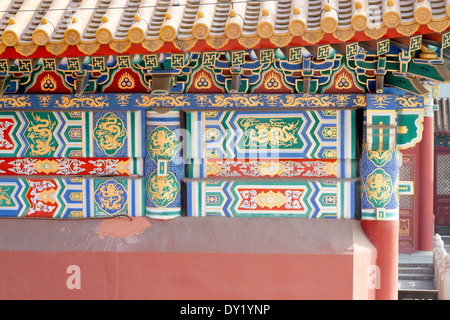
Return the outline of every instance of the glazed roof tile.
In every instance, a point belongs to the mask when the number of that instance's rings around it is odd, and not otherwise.
[[[329,33],[339,42],[349,41],[358,33],[362,33],[366,39],[378,39],[384,36],[389,29],[394,29],[399,34],[406,36],[414,35],[421,25],[425,25],[433,32],[443,32],[450,27],[450,0],[283,0],[277,1],[257,0],[69,0],[0,0],[0,53],[11,47],[24,56],[32,55],[39,47],[44,47],[54,55],[61,55],[69,46],[77,46],[84,54],[93,54],[102,45],[108,45],[117,53],[125,52],[133,45],[139,44],[148,51],[155,52],[159,50],[167,43],[172,43],[177,49],[187,51],[192,49],[198,41],[205,41],[208,46],[217,50],[226,46],[229,41],[238,41],[237,47],[246,48],[258,48],[262,39],[269,39],[274,46],[282,47],[291,43],[293,39],[300,38],[303,44],[317,44]]]

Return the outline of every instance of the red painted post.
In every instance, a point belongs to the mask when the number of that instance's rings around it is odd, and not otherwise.
[[[388,125],[394,127],[396,123],[396,106],[393,97],[386,95],[368,95],[365,128],[366,132],[365,143],[360,162],[360,170],[362,187],[361,204],[361,225],[366,235],[375,247],[377,252],[376,266],[372,269],[376,270],[375,300],[398,300],[398,254],[399,220],[399,209],[396,191],[399,172],[399,160],[401,156],[395,146],[396,130],[391,130],[388,134],[376,125]],[[386,105],[382,113],[390,120],[382,123],[378,119],[380,112],[378,105],[379,100],[385,101]]]
[[[362,220],[361,225],[367,237],[377,249],[377,258],[376,262],[378,270],[375,294],[375,300],[398,300],[398,245],[399,219],[396,220]]]
[[[419,222],[418,251],[433,251],[433,241],[434,229],[433,225],[434,219],[434,155],[434,120],[432,116],[427,116],[427,110],[425,110],[425,115],[423,125],[422,141],[420,142],[419,147],[420,152],[419,165],[420,183],[415,195],[420,197],[419,202]]]

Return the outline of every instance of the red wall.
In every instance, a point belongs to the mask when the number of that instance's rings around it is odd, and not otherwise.
[[[218,218],[179,218],[165,222],[147,222],[145,218],[132,220],[124,219],[110,219],[102,221],[69,221],[3,220],[0,227],[0,299],[168,299],[172,300],[221,299],[231,300],[242,299],[370,299],[374,297],[373,291],[367,286],[369,274],[368,269],[375,261],[376,251],[365,236],[359,222],[354,220],[285,219],[269,218],[246,219]]]
[[[353,299],[353,255],[348,255],[226,254],[200,253],[173,253],[139,252],[135,253],[99,252],[0,252],[0,283],[0,299],[172,299],[345,299]],[[80,289],[68,289],[67,282],[72,285],[73,272],[66,273],[70,264],[79,266]]]

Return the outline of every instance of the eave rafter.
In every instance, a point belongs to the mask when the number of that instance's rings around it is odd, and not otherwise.
[[[391,0],[370,2],[366,0],[291,0],[271,1],[194,0],[81,0],[5,0],[0,2],[0,58],[17,58],[17,54],[23,57],[90,56],[122,54],[196,52],[208,50],[224,51],[295,46],[309,47],[326,44],[337,46],[346,42],[362,42],[422,34],[442,33],[450,28],[450,0]]]
[[[126,57],[140,73],[146,84],[148,91],[154,94],[169,93],[177,84],[179,77],[192,73],[189,64],[192,56],[201,57],[203,66],[212,70],[228,70],[220,76],[229,79],[224,82],[228,93],[244,93],[246,86],[241,84],[248,72],[256,72],[265,66],[275,64],[289,74],[290,81],[299,93],[315,93],[318,87],[319,73],[326,77],[321,71],[341,60],[345,55],[345,63],[355,74],[356,78],[368,93],[383,93],[384,86],[393,86],[418,95],[427,94],[427,89],[421,84],[422,80],[430,80],[444,83],[450,80],[450,72],[444,62],[441,48],[429,49],[427,44],[422,42],[422,37],[415,36],[364,42],[353,42],[348,44],[299,47],[288,47],[277,49],[236,50],[224,52],[208,51],[201,53],[161,53],[137,55],[120,55]],[[0,85],[1,93],[5,92],[12,77],[17,73],[22,76],[31,75],[36,66],[41,68],[51,62],[54,66],[53,70],[74,78],[74,94],[84,94],[90,80],[95,78],[95,73],[105,72],[108,57],[104,56],[86,57],[85,56],[52,59],[48,58],[35,59],[0,59]],[[446,45],[441,41],[440,47]]]
[[[83,94],[94,72],[100,71],[94,65],[105,65],[109,55],[138,56],[138,64],[149,91],[153,93],[169,93],[180,76],[190,71],[186,67],[192,54],[203,55],[204,67],[226,52],[227,61],[220,61],[222,68],[226,64],[227,91],[231,93],[241,92],[246,70],[281,60],[301,81],[298,91],[311,94],[317,90],[315,63],[339,55],[343,56],[359,77],[368,79],[365,85],[368,92],[382,93],[385,86],[395,86],[419,95],[427,92],[421,84],[421,78],[445,83],[450,80],[450,74],[444,62],[446,47],[450,46],[450,10],[450,0],[390,0],[377,2],[365,0],[284,0],[280,1],[182,0],[77,0],[5,0],[0,3],[0,76],[0,91],[4,94],[13,73],[31,74],[36,64],[51,59],[59,71],[73,76],[75,93]],[[59,68],[62,59],[66,59],[64,66]]]

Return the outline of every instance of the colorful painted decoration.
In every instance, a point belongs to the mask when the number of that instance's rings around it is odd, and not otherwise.
[[[122,214],[133,216],[144,216],[144,203],[136,201],[143,198],[143,179],[118,180],[97,178],[89,179],[75,177],[73,178],[56,178],[46,179],[38,178],[34,179],[22,178],[2,178],[0,189],[0,212],[2,217],[33,217],[66,218],[101,217]]]
[[[399,210],[398,197],[396,194],[398,194],[399,172],[399,155],[398,151],[371,151],[364,148],[360,163],[361,185],[362,189],[361,196],[362,218],[367,219],[379,219],[378,211],[382,212],[381,219],[398,219]]]
[[[144,150],[142,137],[144,116],[144,112],[121,112],[115,113],[67,111],[65,112],[18,111],[14,112],[1,112],[0,117],[0,149],[2,157],[106,157],[113,156],[117,158],[122,157],[144,157]]]
[[[350,178],[356,178],[356,152],[352,140],[356,134],[355,112],[350,110],[300,110],[295,112],[227,111],[186,112],[186,127],[189,133],[187,156],[190,168],[187,174],[191,179],[186,180],[187,216],[198,216],[259,217],[259,216],[321,218],[347,218],[356,217],[355,182]],[[335,178],[345,178],[340,182]],[[272,178],[269,182],[263,178]]]
[[[0,174],[7,176],[24,176],[16,179],[8,178],[0,179],[1,191],[0,216],[15,217],[38,217],[71,218],[106,216],[122,214],[133,216],[141,216],[145,214],[145,202],[135,202],[135,199],[145,199],[144,166],[144,143],[141,130],[145,130],[145,114],[139,111],[107,113],[103,112],[69,111],[5,111],[0,113]],[[122,176],[122,179],[114,179],[113,176]],[[108,175],[108,179],[101,179]]]
[[[124,187],[124,181],[120,182],[110,179],[99,184],[94,194],[94,200],[97,207],[102,211],[109,215],[114,215],[119,213],[123,210],[128,201],[128,194]]]
[[[95,126],[93,135],[97,144],[99,148],[103,150],[107,155],[112,156],[116,154],[118,150],[122,148],[124,144],[125,140],[127,136],[127,132],[123,121],[113,113],[108,113],[100,118]]]
[[[227,159],[206,159],[206,176],[208,177],[269,177],[292,178],[338,178],[339,159],[274,159],[263,159],[259,160],[255,159],[235,159],[231,160]]]
[[[145,112],[139,111],[134,112],[110,112],[106,113],[98,112],[83,112],[83,123],[86,128],[93,128],[93,131],[85,129],[85,133],[83,155],[90,157],[107,157],[111,156],[118,157],[145,157],[145,141],[143,138],[145,130]]]
[[[105,94],[86,94],[81,96],[58,94],[24,94],[4,95],[0,96],[0,110],[8,111],[18,109],[57,109],[67,111],[79,111],[94,110],[106,112],[111,111],[115,113],[119,110],[130,111],[143,110],[160,107],[193,110],[221,109],[226,108],[230,110],[246,108],[272,108],[276,107],[291,108],[315,108],[330,109],[353,108],[366,108],[368,103],[375,108],[384,109],[387,101],[397,109],[422,109],[424,97],[413,95],[378,95],[352,94],[348,93],[342,94],[219,94],[208,93],[157,95],[134,93],[107,93]]]
[[[92,175],[101,176],[105,175],[112,176],[117,176],[144,175],[143,158],[0,158],[0,173],[8,175],[45,175],[52,176],[61,175],[65,176],[70,175]]]
[[[220,112],[214,115],[210,114],[205,119],[205,152],[206,158],[217,158],[221,159],[232,158],[249,158],[256,159],[277,157],[281,159],[292,158],[294,154],[297,158],[311,159],[324,159],[353,158],[354,150],[348,150],[349,154],[344,155],[337,147],[344,144],[345,139],[352,139],[353,131],[347,134],[347,126],[339,126],[340,119],[347,113],[352,113],[352,111],[337,112],[333,111],[302,111],[293,112],[279,112],[275,114],[264,112],[252,112],[234,111]],[[354,118],[350,117],[348,125],[352,128],[352,122]],[[351,143],[345,144],[351,148]]]
[[[420,109],[397,109],[397,139],[396,144],[399,149],[404,149],[412,147],[421,140],[423,128],[423,122],[424,110]]]
[[[366,95],[351,94],[339,95],[335,94],[325,95],[308,94],[304,95],[284,94],[280,95],[262,94],[185,94],[155,95],[130,93],[128,94],[88,94],[80,96],[58,94],[46,95],[37,94],[23,95],[10,95],[0,96],[0,109],[44,109],[81,110],[99,110],[103,111],[128,110],[140,110],[158,107],[189,109],[196,108],[201,109],[222,108],[226,107],[231,109],[238,108],[271,108],[275,106],[290,108],[339,108],[366,107]]]
[[[149,156],[156,162],[163,159],[172,160],[179,149],[179,142],[174,132],[170,130],[164,126],[159,126],[151,131],[147,141],[147,149],[149,152]]]
[[[208,180],[208,182],[187,181],[187,201],[186,212],[187,216],[215,216],[238,217],[295,217],[324,219],[329,218],[354,218],[356,205],[354,195],[355,182],[320,181],[316,180],[286,182],[274,180],[269,183],[263,179],[258,179],[253,182],[233,180],[225,181]]]
[[[366,115],[365,114],[366,122],[366,148],[371,151],[392,150],[396,148],[396,137],[397,117],[395,96],[391,95],[368,95]]]
[[[393,190],[393,186],[392,181],[390,177],[384,170],[380,169],[376,169],[368,175],[364,187],[366,193],[367,199],[373,207],[378,208],[383,208],[388,204],[391,199],[392,194]]]
[[[170,172],[166,175],[160,175],[158,171],[153,171],[150,175],[147,182],[146,189],[150,199],[158,208],[163,208],[174,202],[180,190],[180,183],[172,172]]]
[[[423,120],[423,98],[412,96],[343,94],[316,95],[270,94],[187,94],[153,95],[128,93],[74,96],[62,95],[21,95],[0,97],[0,106],[8,109],[0,113],[0,173],[6,176],[0,180],[0,215],[14,217],[51,217],[58,218],[107,217],[116,215],[147,216],[158,219],[170,219],[182,215],[197,216],[257,217],[350,218],[359,217],[359,200],[363,219],[395,219],[398,215],[398,170],[397,149],[412,146],[420,140]],[[357,153],[358,129],[358,110],[365,108],[364,152],[359,162]],[[348,73],[340,73],[341,86],[356,84]],[[269,112],[264,108],[286,107],[287,109]],[[27,110],[34,105],[41,106],[41,111]],[[9,109],[24,107],[19,111]]]
[[[262,93],[291,94],[359,94],[376,93],[376,75],[382,71],[386,85],[395,87],[419,96],[424,95],[414,78],[428,78],[440,82],[447,82],[445,70],[441,70],[443,61],[437,52],[429,50],[431,56],[426,58],[412,58],[407,50],[405,54],[395,52],[379,56],[359,48],[353,50],[353,55],[347,56],[329,52],[326,59],[317,60],[308,56],[302,57],[302,47],[289,49],[290,54],[283,49],[270,50],[246,50],[239,61],[244,63],[233,66],[230,51],[218,52],[190,52],[185,54],[181,64],[173,65],[172,54],[139,54],[134,57],[110,55],[108,59],[88,55],[84,62],[80,63],[80,58],[69,58],[62,61],[48,57],[36,63],[32,72],[23,73],[22,69],[31,67],[31,59],[19,59],[17,63],[12,63],[6,59],[0,59],[0,70],[6,77],[8,85],[1,89],[8,93],[45,94],[51,98],[55,95],[71,97],[80,90],[76,88],[77,77],[84,76],[85,85],[82,96],[77,94],[76,103],[69,108],[74,108],[82,104],[86,107],[95,108],[103,108],[104,100],[93,101],[89,96],[94,93],[103,94],[141,94],[152,90],[153,74],[162,73],[174,74],[165,91],[174,94],[196,94],[239,93],[251,94]],[[232,81],[231,68],[239,79],[238,83]],[[59,103],[58,108],[64,108],[64,104]],[[265,52],[269,52],[270,59]],[[20,50],[22,45],[15,49]]]
[[[153,218],[166,219],[173,218],[181,214],[181,181],[184,177],[184,160],[181,156],[180,138],[181,134],[180,112],[176,109],[165,113],[159,113],[155,111],[147,111],[146,136],[146,154],[145,161],[146,193],[146,214]]]

